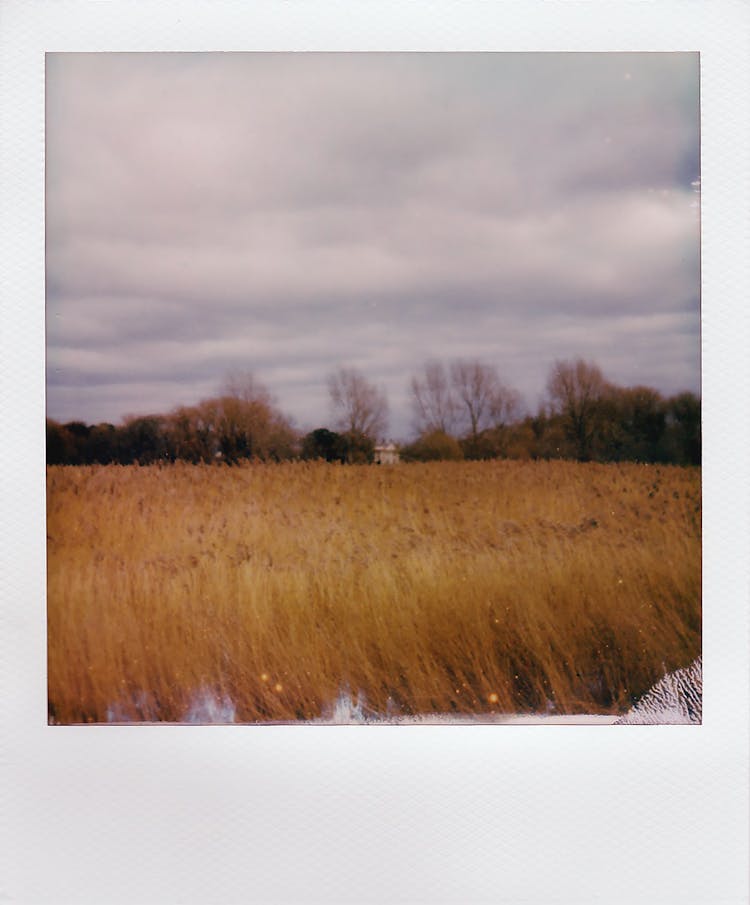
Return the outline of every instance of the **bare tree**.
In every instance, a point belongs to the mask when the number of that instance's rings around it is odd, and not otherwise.
[[[273,406],[273,399],[267,388],[257,380],[252,371],[235,369],[228,373],[223,382],[221,394],[221,398],[231,398],[249,404],[261,404],[269,406]]]
[[[492,427],[497,429],[504,428],[516,421],[521,417],[523,409],[522,397],[517,390],[498,381],[490,406],[490,418]]]
[[[279,410],[273,397],[265,386],[257,381],[251,372],[231,372],[225,381],[223,394],[216,402],[218,411],[217,432],[221,439],[222,452],[225,458],[231,460],[240,458],[283,459],[292,455],[296,437],[289,419]]]
[[[416,429],[420,435],[438,431],[449,435],[455,428],[455,423],[458,412],[458,406],[455,394],[452,390],[446,369],[442,363],[435,361],[429,361],[424,364],[422,376],[412,376],[411,385]]]
[[[330,395],[337,422],[337,427],[353,436],[357,435],[375,440],[384,435],[387,427],[388,415],[388,403],[384,392],[371,383],[357,370],[349,368],[341,368],[329,376],[328,382]]]
[[[194,406],[177,408],[168,418],[170,444],[173,456],[194,461],[212,461],[219,455],[224,462],[234,462],[244,458],[281,459],[292,456],[295,450],[296,435],[290,422],[277,408],[269,391],[248,372],[234,372],[225,379],[220,396],[203,400]]]
[[[489,428],[504,426],[520,412],[521,403],[519,393],[502,383],[496,368],[477,361],[455,361],[451,368],[451,380],[454,392],[463,411],[469,438],[475,443],[481,432]]]
[[[566,433],[574,448],[575,454],[579,460],[586,461],[591,458],[599,425],[602,403],[610,388],[598,365],[579,359],[574,361],[556,361],[552,367],[547,384],[547,389],[553,413],[561,414]]]

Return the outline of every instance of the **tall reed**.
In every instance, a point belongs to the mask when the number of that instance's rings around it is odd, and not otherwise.
[[[299,720],[320,717],[343,687],[362,693],[375,711],[407,714],[535,711],[621,713],[666,671],[686,665],[701,652],[700,470],[663,466],[494,461],[383,466],[340,466],[323,463],[247,464],[238,467],[175,465],[156,466],[54,467],[48,468],[48,672],[50,720],[64,723],[114,720],[181,720],[201,689],[233,703],[238,721]]]

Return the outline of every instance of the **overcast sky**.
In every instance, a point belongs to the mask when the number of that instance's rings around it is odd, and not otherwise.
[[[216,54],[55,54],[47,56],[47,409],[54,419],[119,422],[124,415],[162,412],[216,394],[229,370],[251,370],[302,430],[331,423],[326,377],[341,364],[357,368],[388,392],[391,437],[410,436],[409,378],[428,359],[472,358],[494,365],[535,411],[553,360],[579,356],[596,361],[611,380],[624,385],[647,384],[667,393],[700,388],[698,55],[694,54]]]

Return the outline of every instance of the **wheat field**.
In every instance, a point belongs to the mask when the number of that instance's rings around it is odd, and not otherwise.
[[[384,714],[621,713],[666,671],[687,665],[701,652],[700,470],[665,466],[492,461],[381,466],[342,466],[323,463],[244,464],[238,467],[192,465],[48,467],[48,681],[50,722],[181,721],[199,691],[231,702],[238,723],[319,719],[344,688],[361,694],[373,711]]]

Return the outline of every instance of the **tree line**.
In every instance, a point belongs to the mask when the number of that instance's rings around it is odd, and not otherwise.
[[[647,386],[621,387],[606,379],[597,364],[580,359],[555,362],[548,375],[545,400],[534,415],[524,412],[520,393],[502,380],[496,367],[478,361],[426,362],[410,381],[415,439],[399,448],[403,461],[506,458],[521,459],[567,458],[582,461],[633,461],[698,465],[701,460],[701,402],[690,391],[667,397]],[[302,435],[278,407],[268,390],[249,373],[229,375],[219,395],[163,414],[125,417],[121,425],[47,421],[47,464],[135,463],[146,464],[160,461],[215,462],[233,463],[241,460],[278,461],[302,458],[351,463],[373,462],[377,441],[385,436],[388,423],[387,394],[353,368],[340,368],[327,379],[334,427],[324,426]]]
[[[442,362],[430,361],[410,381],[418,439],[401,449],[402,457],[422,460],[446,458],[486,459],[492,458],[540,459],[563,458],[584,461],[635,461],[699,465],[701,460],[701,400],[688,391],[667,398],[650,386],[621,387],[606,379],[597,364],[580,359],[554,362],[548,375],[545,400],[535,415],[524,414],[520,394],[502,381],[496,368],[476,361],[458,361],[447,367]]]

